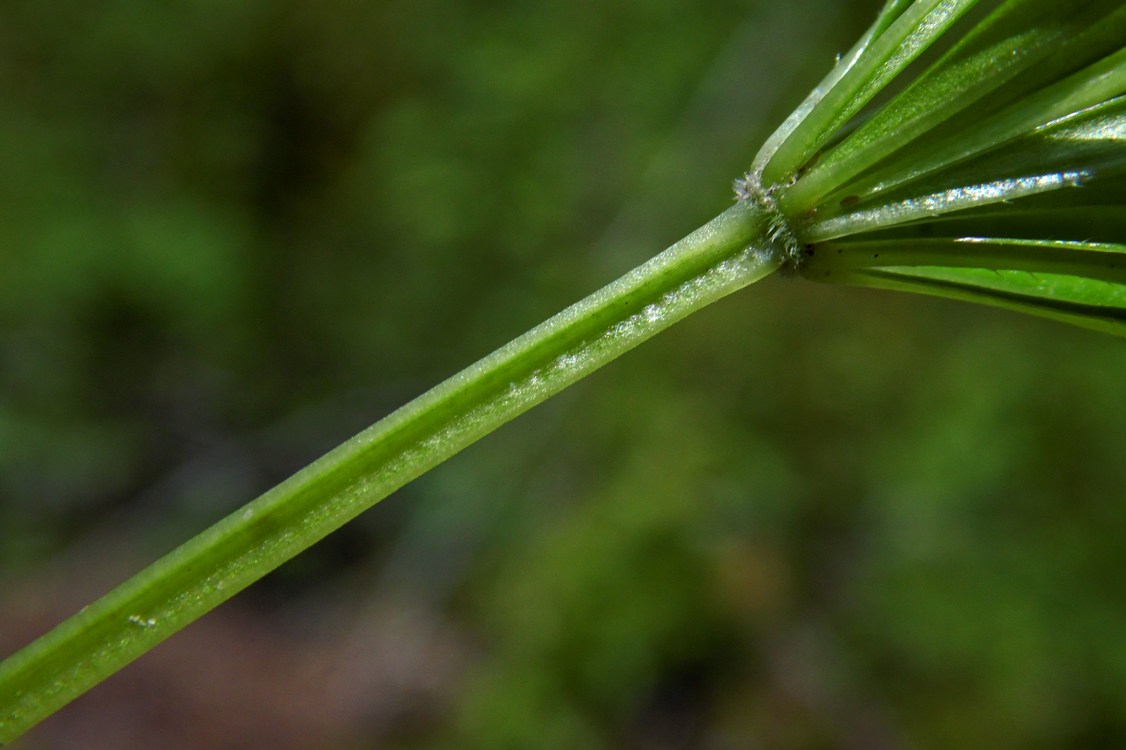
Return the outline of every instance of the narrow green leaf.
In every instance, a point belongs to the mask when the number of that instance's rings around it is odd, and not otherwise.
[[[1016,102],[1008,108],[982,121],[971,130],[960,130],[936,141],[927,140],[900,151],[893,162],[881,164],[872,177],[848,183],[826,198],[826,203],[838,202],[847,195],[854,195],[861,201],[947,167],[967,160],[1049,125],[1054,121],[1075,114],[1109,99],[1126,93],[1126,48],[1115,53],[1055,84]]]
[[[969,237],[948,239],[893,239],[829,242],[810,250],[801,268],[803,275],[816,279],[818,275],[838,271],[887,267],[938,266],[1070,275],[1126,284],[1126,245],[1105,243]]]
[[[871,34],[873,38],[877,37],[885,31],[910,7],[914,0],[887,0],[876,21],[873,25]]]
[[[818,279],[827,282],[918,293],[989,305],[1047,318],[1119,336],[1126,337],[1126,285],[1048,274],[1033,274],[1021,271],[997,271],[978,269],[932,268],[890,269],[831,272]]]
[[[974,207],[1007,202],[1064,188],[1077,188],[1098,179],[1114,178],[1126,171],[1126,149],[1121,145],[1126,136],[1126,97],[1120,97],[1053,123],[967,164],[958,164],[874,197],[868,201],[843,201],[820,208],[809,227],[800,231],[804,242],[817,242],[941,215]]]
[[[795,111],[772,135],[764,145],[757,156],[757,165],[762,168],[777,149],[822,99],[827,92],[831,90],[880,36],[912,5],[915,0],[888,0],[873,24],[847,54],[840,55],[832,71],[811,93]]]
[[[855,64],[868,49],[906,9],[915,0],[888,0],[887,4],[873,24],[847,54],[838,57],[836,64],[830,72],[772,134],[764,144],[756,156],[751,171],[760,174],[778,149],[810,114],[826,95]]]
[[[785,135],[769,142],[769,155],[762,167],[762,182],[769,185],[784,183],[803,165],[807,163],[837,130],[855,115],[901,71],[921,54],[954,23],[974,6],[978,0],[917,0],[910,6],[895,16],[902,4],[888,4],[888,13],[879,20],[885,24],[895,15],[894,20],[866,46],[849,66],[819,94],[812,107],[791,126],[788,120],[781,130]]]
[[[892,153],[999,90],[1006,101],[1024,92],[1008,86],[1023,73],[1037,67],[1036,73],[1023,83],[1040,87],[1074,71],[1075,67],[1119,48],[1126,31],[1126,11],[1119,0],[1102,0],[1073,6],[1053,0],[1010,0],[977,27],[919,78],[841,144],[821,158],[794,186],[785,189],[779,203],[794,214],[804,213],[824,197]],[[931,144],[924,139],[903,158],[910,159],[929,152]],[[1063,107],[1056,117],[1101,100],[1088,97],[1076,108]],[[965,127],[948,137],[973,137]],[[1001,100],[995,97],[987,106],[996,106]],[[975,121],[984,115],[977,111]]]
[[[965,237],[1002,237],[1016,240],[1071,241],[1111,244],[1126,242],[1126,214],[1123,203],[1050,207],[1035,207],[1028,205],[1040,198],[1052,199],[1066,195],[1085,193],[1094,189],[1086,186],[1083,190],[1047,194],[1022,199],[1019,204],[996,204],[966,211],[852,236],[842,240],[842,244],[858,241],[895,239],[905,241],[943,239],[950,241]]]

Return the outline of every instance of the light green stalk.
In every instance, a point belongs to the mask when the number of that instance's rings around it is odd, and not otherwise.
[[[495,429],[696,310],[777,270],[783,259],[767,238],[768,223],[761,207],[741,202],[644,264],[420,396],[199,535],[0,664],[0,743],[11,741],[80,694],[418,476]]]

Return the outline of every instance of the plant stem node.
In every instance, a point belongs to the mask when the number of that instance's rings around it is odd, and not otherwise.
[[[775,194],[782,185],[763,186],[761,175],[758,171],[750,171],[734,181],[733,188],[737,202],[744,203],[752,203],[761,208],[768,216],[768,225],[765,237],[769,250],[782,258],[781,274],[788,274],[796,273],[806,256],[803,251],[806,246],[799,242],[778,204]]]

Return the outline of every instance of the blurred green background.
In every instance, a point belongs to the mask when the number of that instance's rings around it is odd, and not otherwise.
[[[23,750],[65,748],[769,748],[1033,748],[1126,746],[1126,349],[1118,339],[957,303],[772,279],[706,310],[456,457],[139,661],[14,744]],[[283,0],[53,3],[7,0],[0,12],[0,652],[8,654],[141,566],[447,375],[626,270],[721,211],[758,145],[859,34],[878,2],[618,0],[572,3],[424,0]]]

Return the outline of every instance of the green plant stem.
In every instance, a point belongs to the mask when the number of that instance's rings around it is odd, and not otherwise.
[[[416,477],[493,430],[698,309],[775,271],[781,255],[766,242],[768,223],[760,208],[739,203],[657,256],[417,398],[175,550],[0,664],[0,743],[14,739],[77,696]]]

